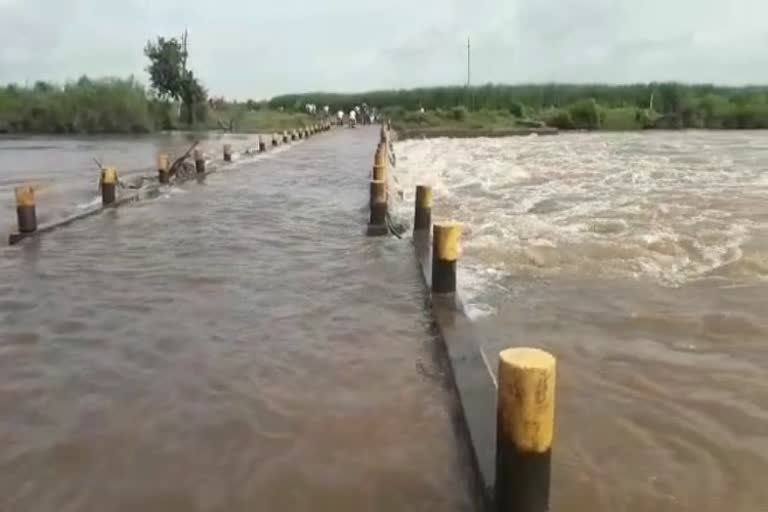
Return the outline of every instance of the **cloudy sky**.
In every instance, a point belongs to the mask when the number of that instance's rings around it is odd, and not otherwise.
[[[657,80],[702,81],[732,84],[768,83],[768,0],[205,0],[0,0],[0,83],[74,79],[83,74],[122,76],[133,74],[145,82],[143,47],[146,41],[159,35],[177,35],[187,28],[190,33],[190,64],[212,94],[241,98],[262,98],[281,93],[314,90],[354,91],[381,88],[463,83],[466,78],[466,36],[472,36],[473,83],[555,81],[618,83]]]

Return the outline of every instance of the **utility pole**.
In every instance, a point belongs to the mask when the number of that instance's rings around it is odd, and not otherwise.
[[[188,44],[188,32],[186,28],[182,36],[182,68],[184,76],[186,77],[187,70]]]
[[[467,44],[467,87],[469,88],[471,84],[471,44],[470,37],[468,37]]]
[[[188,76],[187,66],[188,50],[188,32],[186,28],[182,36],[182,44],[181,59],[182,69],[181,71],[183,83],[186,83]],[[191,105],[187,105],[187,119],[190,124],[192,124],[194,114]],[[182,96],[178,113],[180,119],[182,112],[182,106],[184,103],[184,99]]]
[[[467,84],[466,86],[470,101],[470,109],[473,110],[474,108],[474,95],[471,89],[471,41],[468,35],[467,42]]]

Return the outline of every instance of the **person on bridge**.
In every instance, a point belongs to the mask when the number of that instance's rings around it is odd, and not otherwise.
[[[352,128],[356,127],[356,115],[357,117],[356,110],[352,109],[349,114],[349,126]]]
[[[343,126],[344,113],[343,110],[339,110],[337,113],[337,122],[338,126]]]

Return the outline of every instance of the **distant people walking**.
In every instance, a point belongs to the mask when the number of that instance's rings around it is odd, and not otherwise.
[[[341,110],[340,109],[337,113],[337,125],[339,126],[343,126],[344,114],[345,113]]]
[[[350,127],[355,127],[357,122],[357,114],[355,110],[354,109],[350,111],[349,116],[349,123]]]

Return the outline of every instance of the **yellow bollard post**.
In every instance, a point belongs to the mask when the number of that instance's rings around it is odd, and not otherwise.
[[[373,180],[380,181],[385,181],[386,183],[387,177],[387,167],[382,165],[374,165],[372,174]]]
[[[158,175],[158,179],[159,183],[164,184],[168,184],[170,180],[170,169],[169,158],[167,154],[162,153],[158,156],[157,163]]]
[[[116,202],[116,188],[118,179],[117,172],[114,168],[107,167],[101,170],[100,182],[100,186],[102,198],[102,205],[107,206]]]
[[[223,160],[226,162],[231,162],[232,160],[232,152],[231,145],[229,144],[224,144],[223,149]]]
[[[555,405],[556,358],[543,350],[531,348],[513,348],[500,353],[498,374],[496,469],[495,498],[497,512],[549,512],[551,450],[553,440]]]
[[[374,161],[376,165],[381,165],[383,166],[388,164],[388,153],[385,145],[379,144],[376,151]]]
[[[454,293],[456,290],[456,270],[458,257],[461,232],[461,225],[457,223],[442,223],[434,225],[433,230],[432,286],[433,293]]]
[[[428,231],[431,227],[432,190],[431,186],[425,185],[418,185],[416,188],[414,224],[414,231]]]
[[[15,192],[17,215],[18,233],[30,233],[37,230],[37,222],[35,201],[34,194],[34,188],[30,186],[23,186],[15,188]]]
[[[386,235],[388,232],[386,223],[386,219],[388,207],[388,202],[386,182],[374,180],[370,182],[370,218],[368,230],[368,234],[372,236],[377,236]]]
[[[202,150],[196,149],[194,152],[194,157],[196,169],[197,174],[204,174],[206,171],[206,164]]]

